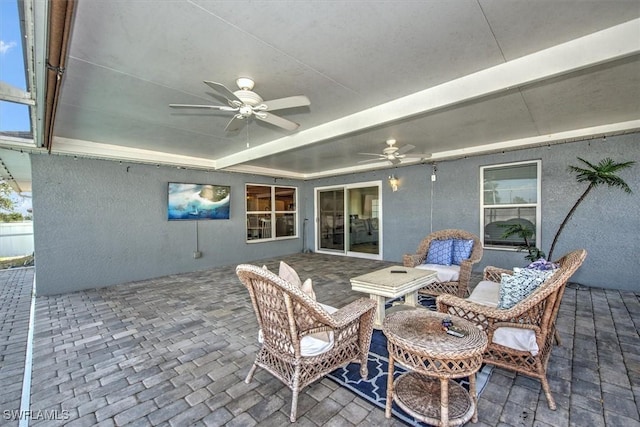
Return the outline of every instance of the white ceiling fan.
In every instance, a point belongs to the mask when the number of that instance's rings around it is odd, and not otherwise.
[[[362,163],[373,162],[382,160],[386,160],[395,165],[401,163],[401,159],[408,157],[417,158],[421,159],[431,157],[427,154],[405,154],[416,148],[414,145],[408,144],[401,147],[395,146],[396,140],[394,139],[388,139],[386,142],[387,146],[381,154],[377,153],[359,153],[360,155],[375,156],[375,159],[371,159],[359,161],[358,163]]]
[[[252,91],[255,84],[253,80],[249,78],[243,77],[236,80],[239,89],[233,92],[222,84],[210,81],[203,82],[216,91],[227,100],[228,106],[208,105],[174,104],[168,105],[173,108],[198,108],[213,109],[223,111],[227,111],[235,113],[233,117],[226,127],[225,131],[234,131],[240,129],[244,120],[253,117],[263,121],[290,131],[296,130],[299,126],[299,124],[271,113],[270,111],[306,106],[310,105],[310,101],[305,95],[300,95],[265,101],[256,93]]]

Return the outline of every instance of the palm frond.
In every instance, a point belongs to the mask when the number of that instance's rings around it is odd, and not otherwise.
[[[620,170],[628,168],[636,163],[632,161],[617,163],[612,158],[605,158],[595,165],[579,157],[577,158],[590,168],[589,169],[573,166],[568,167],[570,171],[576,174],[576,180],[579,182],[589,182],[590,186],[597,187],[595,186],[606,185],[610,187],[617,187],[621,188],[628,193],[632,192],[629,186],[619,177],[615,174]]]

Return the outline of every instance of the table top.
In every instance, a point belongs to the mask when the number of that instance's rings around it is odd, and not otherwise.
[[[415,290],[427,285],[437,279],[437,272],[430,270],[421,269],[399,266],[393,266],[355,277],[350,280],[353,290],[372,293],[385,296],[392,297],[403,296],[408,290]],[[401,271],[404,273],[392,273],[392,271]]]
[[[410,352],[441,360],[454,360],[478,357],[485,351],[488,342],[486,334],[469,321],[443,313],[426,310],[408,310],[390,314],[385,319],[383,325],[383,331],[389,342],[401,347]],[[462,337],[450,336],[442,327],[442,322],[444,318],[449,318],[453,321],[453,325],[466,331],[466,336]]]

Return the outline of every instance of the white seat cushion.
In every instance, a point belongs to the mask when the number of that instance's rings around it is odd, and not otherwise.
[[[305,336],[300,341],[301,355],[307,357],[319,355],[331,349],[334,344],[334,331],[329,331],[327,332],[319,332]],[[331,306],[319,303],[329,314],[335,313],[338,309]],[[264,340],[261,328],[258,332],[258,341],[262,344]]]
[[[506,327],[499,327],[494,332],[492,342],[507,347],[522,351],[529,351],[534,356],[538,354],[539,350],[535,337],[535,332],[531,330],[518,328]],[[484,280],[479,282],[471,294],[467,299],[476,303],[492,307],[497,307],[500,297],[500,283]]]
[[[514,349],[522,351],[529,351],[534,356],[538,355],[539,349],[536,340],[534,330],[508,327],[499,327],[494,332],[492,342],[498,344]]]
[[[437,272],[438,282],[447,282],[458,281],[459,277],[460,269],[460,265],[451,265],[429,264],[422,264],[414,267],[420,269],[432,270]]]
[[[500,284],[492,281],[483,280],[478,283],[470,295],[467,299],[476,303],[492,307],[497,307],[499,301],[500,293]]]

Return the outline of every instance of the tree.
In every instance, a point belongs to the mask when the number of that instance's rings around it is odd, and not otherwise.
[[[590,192],[594,188],[605,185],[611,188],[622,188],[627,194],[633,193],[628,185],[623,179],[615,174],[619,171],[630,167],[636,162],[632,161],[620,163],[615,162],[610,158],[605,158],[595,165],[579,157],[577,158],[589,168],[583,168],[575,166],[568,166],[569,172],[575,172],[577,183],[588,182],[588,186],[572,207],[560,225],[554,237],[547,257],[552,260],[552,254],[558,239],[561,233],[576,209]]]
[[[12,211],[14,207],[14,203],[10,196],[13,191],[11,187],[8,183],[4,181],[0,181],[0,209],[7,211]]]

